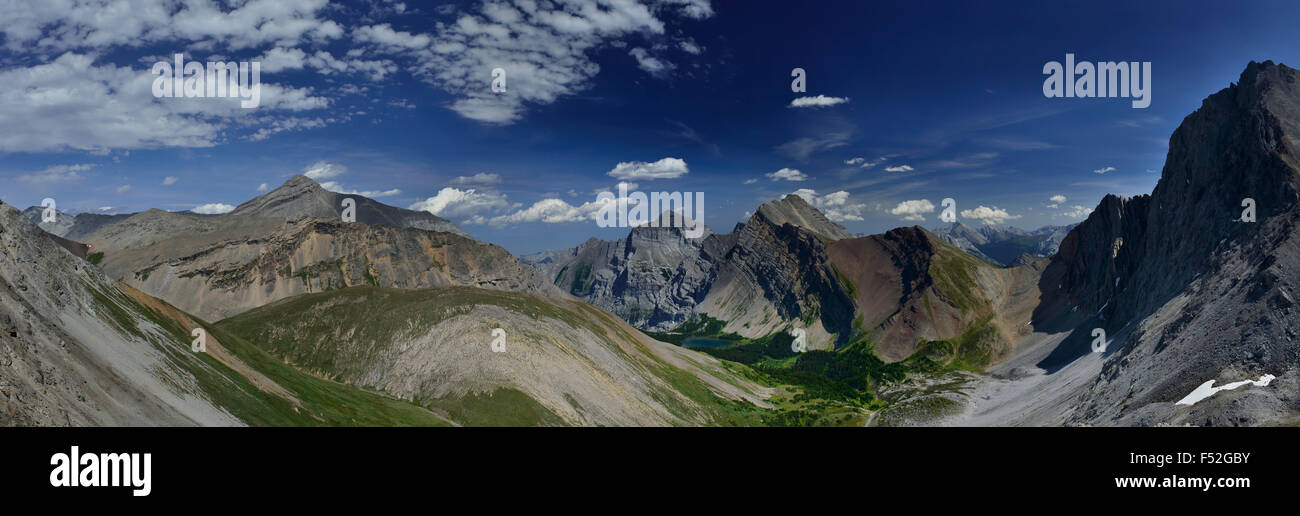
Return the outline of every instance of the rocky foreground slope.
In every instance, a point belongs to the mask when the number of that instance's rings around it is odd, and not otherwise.
[[[159,300],[117,284],[85,260],[71,254],[12,207],[0,203],[0,425],[45,426],[223,426],[253,424],[308,425],[402,424],[441,425],[449,424],[435,414],[414,405],[323,380],[287,367],[258,349],[227,336]],[[204,353],[193,353],[193,329],[208,329]]]

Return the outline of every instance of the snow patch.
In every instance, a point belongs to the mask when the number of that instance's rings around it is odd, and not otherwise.
[[[1227,390],[1232,390],[1247,384],[1252,384],[1258,387],[1262,387],[1266,386],[1276,377],[1271,374],[1264,374],[1257,380],[1245,380],[1226,384],[1220,387],[1214,387],[1215,380],[1207,381],[1199,386],[1184,398],[1176,403],[1176,405],[1192,405],[1215,394],[1220,391]]]

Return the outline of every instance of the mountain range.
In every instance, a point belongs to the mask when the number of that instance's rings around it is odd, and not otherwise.
[[[990,226],[901,227],[876,235],[852,236],[797,194],[767,202],[725,235],[708,228],[698,239],[665,224],[632,228],[626,237],[515,258],[498,246],[474,240],[443,218],[326,190],[302,175],[222,216],[152,210],[134,214],[61,216],[38,227],[41,208],[20,211],[0,203],[0,387],[0,423],[31,425],[199,424],[678,425],[1255,425],[1300,423],[1300,354],[1295,286],[1300,279],[1300,73],[1282,64],[1251,62],[1237,82],[1212,95],[1174,131],[1159,182],[1150,195],[1103,198],[1083,223],[1028,231]],[[1178,403],[1207,381],[1225,383],[1264,377],[1270,380],[1191,403]],[[208,335],[206,352],[194,353],[189,343],[196,328]],[[340,219],[345,197],[356,201],[356,222]]]

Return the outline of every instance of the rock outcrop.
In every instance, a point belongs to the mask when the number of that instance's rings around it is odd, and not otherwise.
[[[1063,416],[1067,422],[1098,424],[1258,424],[1300,413],[1300,393],[1272,387],[1239,391],[1186,408],[1172,405],[1206,380],[1234,381],[1267,373],[1278,376],[1280,385],[1294,385],[1300,365],[1300,347],[1296,342],[1300,312],[1293,302],[1300,279],[1300,207],[1300,71],[1266,61],[1248,65],[1239,82],[1209,97],[1172,135],[1163,174],[1152,194],[1125,199],[1108,195],[1082,224],[1071,232],[1046,270],[1044,290],[1059,289],[1072,309],[1088,317],[1074,332],[1085,333],[1097,326],[1118,337],[1109,345],[1101,374],[1071,401],[1079,407]],[[1058,361],[1087,354],[1083,339],[1074,339],[1054,354]],[[1256,222],[1242,221],[1245,199],[1254,200]],[[1045,306],[1034,319],[1049,315]]]

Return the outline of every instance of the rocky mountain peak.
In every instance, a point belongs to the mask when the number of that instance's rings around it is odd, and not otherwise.
[[[349,197],[356,202],[356,220],[360,223],[414,228],[468,236],[450,221],[427,212],[404,209],[387,205],[361,195],[341,194],[327,190],[306,175],[295,175],[278,188],[244,203],[228,214],[232,216],[271,217],[295,220],[306,218],[338,219],[342,211],[341,201]]]
[[[799,195],[789,194],[779,200],[770,201],[761,205],[755,213],[754,217],[760,217],[778,227],[788,223],[832,240],[838,240],[852,237],[843,226],[833,222]]]
[[[1194,279],[1212,273],[1223,264],[1229,250],[1259,247],[1261,240],[1274,241],[1293,230],[1300,189],[1300,71],[1267,61],[1250,63],[1242,73],[1239,82],[1207,97],[1199,109],[1186,117],[1171,137],[1165,165],[1154,193],[1125,199],[1108,194],[1094,212],[1067,236],[1053,264],[1064,267],[1064,287],[1082,311],[1121,321],[1144,315],[1187,287]],[[1241,221],[1247,203],[1255,205],[1255,222]]]

